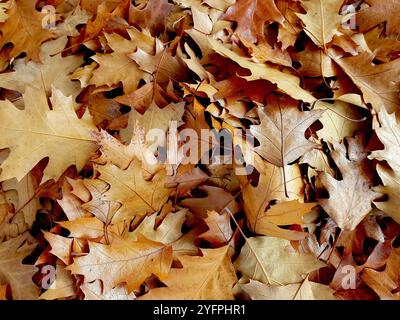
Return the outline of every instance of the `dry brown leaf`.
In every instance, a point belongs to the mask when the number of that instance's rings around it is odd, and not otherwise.
[[[145,180],[141,171],[141,164],[138,160],[134,160],[125,171],[112,164],[107,164],[103,166],[95,166],[96,170],[100,173],[100,179],[110,185],[109,189],[101,196],[103,200],[115,202],[119,202],[121,206],[112,218],[113,223],[136,216],[141,216],[159,211],[166,202],[171,191],[170,189],[164,187],[165,179],[165,171],[160,171],[150,180]],[[131,177],[128,179],[125,177]]]
[[[295,101],[287,97],[271,96],[267,100],[267,106],[264,110],[260,109],[259,114],[261,123],[257,126],[251,126],[250,130],[261,144],[254,150],[266,160],[276,166],[282,167],[296,160],[306,153],[314,148],[319,146],[305,138],[305,131],[322,115],[323,111],[319,110],[300,112],[295,105]]]
[[[172,260],[172,248],[157,242],[152,241],[143,237],[134,242],[116,238],[111,245],[105,245],[89,241],[89,252],[86,256],[75,258],[74,263],[66,268],[74,274],[82,274],[85,278],[85,282],[91,282],[95,280],[102,280],[106,292],[120,284],[126,283],[128,292],[138,289],[145,279],[153,274],[164,280],[168,275]]]
[[[333,300],[337,299],[333,295],[333,290],[327,286],[314,282],[309,281],[308,278],[298,284],[290,284],[285,286],[267,285],[258,281],[250,280],[249,284],[241,284],[240,287],[254,300]]]
[[[50,111],[45,93],[29,86],[23,95],[25,103],[25,110],[20,110],[7,100],[0,103],[0,128],[4,131],[0,139],[0,148],[9,148],[11,152],[9,157],[2,163],[0,179],[2,181],[16,177],[19,181],[43,158],[50,157],[49,162],[44,172],[43,180],[58,179],[65,170],[71,165],[76,165],[78,169],[82,168],[97,148],[93,141],[91,132],[96,129],[87,113],[81,120],[76,116],[72,98],[64,96],[59,90],[53,88],[51,100],[53,109]],[[74,157],[70,158],[72,153]]]
[[[236,281],[236,277],[231,260],[228,254],[229,245],[216,249],[202,249],[203,256],[180,256],[179,260],[184,268],[172,268],[169,277],[163,281],[168,287],[153,289],[147,294],[139,299],[148,299],[169,300],[173,299],[186,300],[209,300],[214,299],[221,300],[229,300],[233,299],[232,288]]]
[[[329,192],[329,199],[319,199],[318,202],[322,207],[331,217],[342,230],[353,231],[357,226],[372,209],[371,203],[381,195],[372,190],[372,179],[365,161],[365,157],[349,159],[346,158],[346,149],[344,145],[334,144],[334,150],[331,155],[336,164],[340,169],[343,179],[339,180],[324,172],[320,173],[318,177]],[[353,141],[353,147],[358,148],[357,143]]]
[[[8,284],[10,286],[13,299],[18,300],[26,300],[37,299],[39,295],[39,288],[33,283],[32,278],[37,271],[37,267],[22,264],[22,260],[33,251],[34,247],[36,246],[32,238],[26,232],[16,238],[7,241],[0,244],[0,282]]]
[[[270,23],[275,22],[282,23],[284,19],[273,0],[238,0],[235,4],[228,9],[222,18],[231,21],[236,21],[238,25],[235,31],[239,37],[251,42],[256,42],[262,40],[264,37],[264,25],[266,22]]]
[[[14,46],[10,54],[12,57],[16,57],[22,53],[26,53],[28,59],[32,59],[38,63],[40,60],[39,55],[40,45],[45,41],[53,37],[52,32],[42,27],[42,22],[45,15],[40,13],[35,9],[36,1],[34,0],[11,0],[9,3],[7,12],[8,18],[0,28],[1,33],[0,42],[0,48],[3,48],[7,43],[12,43]],[[16,32],[17,29],[20,32]]]
[[[265,236],[263,237],[256,237],[248,238],[238,258],[235,263],[235,267],[241,272],[242,276],[248,278],[266,283],[284,285],[297,283],[303,280],[301,276],[323,267],[325,264],[317,259],[317,257],[310,253],[299,253],[293,248],[288,240]]]

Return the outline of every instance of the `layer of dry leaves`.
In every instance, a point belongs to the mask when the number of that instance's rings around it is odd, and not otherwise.
[[[400,299],[400,224],[400,133],[399,110],[400,40],[400,2],[396,0],[140,0],[12,0],[0,3],[0,83],[1,91],[0,112],[0,299],[396,299]],[[254,157],[254,171],[247,175],[236,175],[237,164],[199,163],[202,157],[212,157],[217,146],[210,143],[205,155],[199,154],[198,164],[149,165],[146,159],[154,158],[158,149],[166,146],[166,140],[151,146],[145,134],[155,127],[167,134],[169,121],[178,121],[179,129],[241,131],[234,136],[232,148],[240,148],[245,160]],[[47,4],[56,7],[56,27],[43,29],[41,8]],[[256,139],[254,145],[245,141],[246,128]],[[344,5],[353,5],[356,13],[343,13]],[[56,269],[56,281],[48,282],[48,275]],[[352,29],[346,27],[348,21],[357,23]],[[348,270],[356,270],[349,282]]]

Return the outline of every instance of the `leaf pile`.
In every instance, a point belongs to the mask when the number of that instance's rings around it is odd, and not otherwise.
[[[310,0],[10,0],[0,4],[0,299],[122,299],[400,299],[400,134],[399,88],[400,76],[400,1]],[[172,140],[190,129],[199,135],[206,130],[231,136],[231,143],[220,144],[200,138],[191,141],[190,155],[194,162],[185,161],[185,141]],[[220,149],[237,150],[245,163],[217,161]],[[159,162],[161,153],[173,146],[181,156],[176,163]],[[54,25],[45,25],[49,18],[48,5],[54,9]],[[156,130],[163,138],[151,142],[148,134]]]

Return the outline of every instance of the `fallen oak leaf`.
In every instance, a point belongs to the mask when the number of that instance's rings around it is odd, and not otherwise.
[[[85,278],[85,282],[91,282],[95,280],[102,280],[106,292],[120,284],[126,283],[128,292],[138,289],[145,279],[153,274],[157,276],[160,280],[164,280],[168,275],[172,261],[172,248],[157,242],[152,241],[142,237],[136,241],[128,241],[115,237],[111,245],[105,245],[89,241],[89,253],[85,256],[75,258],[73,264],[66,268],[74,274],[82,274]]]
[[[56,269],[55,280],[46,291],[41,294],[38,299],[49,300],[54,300],[63,298],[67,298],[75,296],[77,292],[75,284],[75,279],[62,263],[56,263]]]
[[[22,53],[26,53],[28,60],[32,59],[36,62],[40,62],[39,54],[40,46],[43,42],[53,37],[53,33],[49,30],[43,27],[42,24],[45,14],[37,12],[35,6],[37,1],[33,0],[11,0],[8,4],[8,8],[7,12],[8,18],[0,27],[1,34],[0,41],[0,50],[8,43],[12,43],[14,46],[10,53],[10,57],[16,57]]]
[[[268,285],[258,281],[250,280],[250,282],[246,284],[240,284],[240,287],[250,296],[252,300],[336,300],[333,294],[334,290],[325,285],[310,281],[306,278],[302,283],[290,284],[284,286],[272,285]]]
[[[203,198],[187,198],[180,202],[179,205],[190,209],[191,213],[192,212],[200,217],[207,217],[207,211],[212,210],[219,212],[224,209],[228,209],[233,215],[240,210],[240,206],[232,195],[224,189],[213,186],[204,185],[199,187],[199,189],[207,193],[207,196]]]
[[[83,300],[135,300],[136,298],[135,294],[132,292],[128,294],[127,290],[125,285],[120,285],[108,291],[104,292],[105,291],[102,284],[101,280],[97,280],[90,283],[85,283],[81,285],[81,289],[85,296]]]
[[[400,62],[399,58],[390,62],[376,65],[373,62],[374,57],[372,53],[365,52],[353,57],[347,57],[341,58],[334,55],[331,50],[330,56],[342,69],[346,73],[362,92],[364,101],[371,104],[376,113],[385,108],[389,113],[393,112],[397,109],[399,102],[398,92],[399,88]]]
[[[311,207],[311,204],[302,204],[294,200],[302,198],[302,191],[304,186],[298,165],[286,166],[286,178],[287,176],[286,186],[288,197],[286,197],[283,177],[282,172],[279,168],[269,163],[265,163],[264,170],[260,175],[257,187],[247,182],[242,188],[243,197],[243,205],[247,220],[247,224],[251,231],[257,234],[273,236],[286,239],[297,240],[304,238],[307,234],[302,232],[280,228],[278,225],[284,225],[288,220],[284,221],[277,219],[269,218],[267,208],[274,200],[279,202],[271,207],[272,215],[277,209],[281,212],[280,208],[291,202],[284,202],[288,199],[293,200],[292,203],[301,211],[306,211]],[[300,222],[297,220],[291,220],[292,223]]]
[[[364,32],[381,23],[382,22],[386,22],[386,27],[385,29],[387,34],[397,34],[400,27],[400,20],[398,14],[400,11],[400,5],[398,1],[394,0],[388,0],[384,2],[377,0],[366,0],[363,2],[368,3],[369,7],[363,8],[357,13],[357,21],[361,32]]]
[[[64,96],[59,90],[53,88],[51,100],[53,109],[49,109],[45,93],[28,86],[23,96],[25,104],[25,109],[21,110],[17,108],[8,100],[0,102],[0,148],[9,148],[11,152],[9,156],[1,165],[0,181],[15,178],[19,181],[43,158],[49,157],[49,162],[44,171],[44,182],[51,179],[57,180],[69,166],[74,165],[80,170],[90,158],[97,148],[93,140],[92,132],[97,130],[87,113],[80,120],[76,115],[72,98]]]
[[[61,226],[66,229],[70,232],[69,237],[73,238],[90,239],[95,239],[103,237],[106,231],[104,223],[95,217],[84,217],[69,221],[61,221],[57,223]]]
[[[18,300],[31,300],[36,299],[39,295],[39,288],[33,283],[32,278],[38,269],[31,265],[22,264],[22,260],[32,252],[36,245],[32,237],[27,233],[26,233],[0,244],[0,275],[10,287],[13,299]]]
[[[306,90],[300,87],[300,79],[292,74],[283,72],[267,65],[253,62],[249,59],[231,50],[218,41],[208,36],[208,41],[212,49],[219,54],[232,60],[242,67],[250,70],[251,74],[250,76],[243,76],[243,78],[249,81],[262,79],[267,80],[274,84],[276,84],[278,88],[293,98],[310,103],[314,103],[316,99]]]
[[[225,14],[220,18],[222,19],[237,22],[237,26],[235,33],[241,38],[254,43],[264,39],[264,26],[266,22],[271,23],[276,22],[283,23],[284,17],[276,6],[274,0],[238,0],[235,4],[228,8]]]
[[[230,215],[225,212],[219,213],[215,211],[207,211],[207,217],[203,219],[209,229],[207,231],[199,235],[199,238],[206,240],[214,246],[218,246],[225,245],[230,241],[233,235],[233,231],[231,227],[230,219]]]
[[[396,113],[389,113],[387,110],[383,109],[374,117],[373,127],[379,139],[384,145],[384,150],[378,150],[374,151],[367,157],[370,159],[375,159],[381,161],[386,161],[395,172],[400,172],[400,161],[398,158],[398,154],[400,154],[400,126],[396,118]]]
[[[142,27],[149,27],[153,35],[157,34],[164,31],[166,23],[168,16],[173,8],[173,5],[166,0],[149,0],[146,2],[141,2],[146,4],[136,7],[131,3],[129,10],[129,23],[136,24]]]
[[[160,225],[155,228],[157,214],[155,213],[145,218],[134,231],[125,234],[125,238],[134,241],[136,241],[140,235],[145,236],[148,240],[156,241],[161,243],[168,244],[172,243],[179,239],[182,235],[181,229],[183,224],[186,219],[187,209],[183,209],[174,213],[172,212],[168,213],[162,221]]]
[[[43,231],[44,238],[45,238],[50,245],[51,247],[50,253],[57,257],[63,262],[67,265],[69,265],[71,260],[72,246],[73,239],[68,238],[49,232]]]
[[[304,29],[306,33],[317,46],[324,48],[330,42],[331,42],[334,36],[340,34],[338,30],[340,26],[346,19],[345,17],[339,14],[339,12],[344,0],[302,0],[301,4],[308,13],[304,14],[295,13],[302,20],[305,25]]]
[[[397,248],[392,250],[392,252],[386,264],[385,270],[380,272],[369,268],[364,269],[361,275],[362,280],[379,295],[380,298],[384,300],[400,300],[400,293],[395,290],[399,287],[400,281],[399,271],[398,273],[400,262],[400,252],[399,248]]]
[[[139,128],[143,131],[145,137],[151,129],[156,129],[160,132],[166,133],[170,126],[172,121],[176,121],[178,127],[181,123],[185,105],[183,102],[169,104],[163,108],[159,108],[153,101],[147,110],[142,114],[132,109],[129,115],[128,126],[126,129],[121,130],[122,141],[127,142],[131,141]],[[155,143],[151,147],[155,148],[160,145],[165,145],[165,141],[156,142],[159,144]]]
[[[323,114],[324,110],[315,110],[304,112],[299,111],[294,105],[294,100],[288,97],[281,98],[278,94],[275,99],[271,94],[267,99],[267,107],[265,111],[260,108],[258,112],[260,119],[260,124],[250,126],[250,131],[261,144],[253,149],[255,152],[272,164],[282,168],[285,191],[285,195],[288,197],[286,182],[286,177],[285,166],[294,161],[313,149],[319,147],[319,145],[306,139],[305,136],[305,131]]]
[[[90,193],[91,197],[88,202],[81,204],[82,208],[89,212],[106,225],[110,225],[115,214],[121,206],[121,204],[117,202],[104,199],[105,192],[109,189],[109,185],[105,182],[101,180],[97,179],[84,179],[84,185]]]
[[[172,268],[168,277],[163,281],[168,287],[151,289],[148,293],[139,298],[139,300],[146,300],[150,299],[165,300],[177,299],[182,300],[233,300],[232,288],[236,281],[236,275],[230,258],[228,254],[229,245],[216,249],[201,249],[203,256],[181,256],[178,258],[184,268]]]
[[[343,179],[339,181],[334,178],[325,172],[321,172],[318,176],[322,183],[329,192],[329,199],[318,199],[318,202],[342,230],[350,231],[354,230],[357,226],[372,209],[371,202],[379,197],[380,194],[372,190],[372,177],[368,170],[365,155],[357,156],[350,160],[346,158],[346,148],[338,143],[334,143],[334,150],[331,155],[342,175]],[[360,147],[355,140],[349,139],[350,148],[358,149]]]
[[[99,179],[109,184],[110,188],[102,194],[102,200],[115,202],[119,202],[121,206],[112,217],[112,222],[115,223],[136,216],[141,216],[159,211],[166,202],[171,191],[170,189],[164,187],[165,179],[165,170],[159,171],[149,180],[144,180],[140,161],[135,159],[130,164],[125,171],[112,164],[100,165],[95,165],[95,169],[100,173]]]
[[[386,195],[388,199],[385,201],[374,201],[375,206],[384,212],[391,217],[398,223],[400,223],[400,214],[399,210],[400,202],[400,173],[397,171],[393,171],[386,168],[378,164],[376,170],[383,183],[383,186],[379,186],[374,188],[375,191]]]
[[[186,194],[191,190],[203,183],[207,181],[210,177],[203,171],[197,167],[193,168],[189,171],[183,166],[179,166],[174,176],[166,176],[166,187],[176,187],[176,197],[180,197]]]
[[[279,167],[283,167],[299,158],[307,152],[319,146],[317,144],[305,139],[305,132],[322,114],[324,110],[317,110],[301,112],[294,106],[295,101],[288,97],[274,97],[270,95],[267,100],[267,105],[264,109],[259,109],[260,125],[251,125],[250,130],[260,143],[254,150],[261,156],[269,162]]]
[[[307,274],[312,271],[322,268],[325,264],[317,259],[315,255],[311,253],[299,253],[291,246],[290,241],[272,237],[262,236],[258,237],[247,238],[246,244],[242,248],[239,256],[235,262],[236,269],[245,277],[265,283],[273,283],[283,285],[297,283],[303,280],[302,275]],[[267,274],[270,279],[265,278]],[[263,266],[260,268],[260,263]]]
[[[44,90],[49,97],[52,93],[52,87],[59,89],[66,96],[72,96],[74,101],[81,91],[78,83],[71,81],[70,74],[78,68],[83,62],[83,57],[80,55],[75,55],[63,57],[61,53],[68,41],[67,37],[60,37],[58,39],[44,43],[40,48],[40,63],[32,61],[27,62],[22,58],[14,61],[14,71],[0,74],[0,86],[11,90],[15,90],[21,93],[25,93],[26,87],[31,86],[37,87],[40,90]]]

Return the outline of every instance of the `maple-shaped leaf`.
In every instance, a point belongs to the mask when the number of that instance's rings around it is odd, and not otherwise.
[[[305,25],[305,32],[318,47],[323,47],[332,40],[334,35],[339,34],[338,29],[343,20],[343,16],[340,15],[339,12],[344,0],[303,0],[301,3],[307,13],[305,14],[301,14],[297,13],[297,16],[302,20]]]
[[[42,159],[49,157],[49,162],[44,171],[43,181],[51,179],[57,180],[60,176],[69,166],[74,165],[80,170],[86,163],[97,149],[92,136],[92,132],[98,129],[93,125],[90,115],[86,114],[80,119],[76,115],[72,98],[65,96],[58,90],[53,87],[51,100],[52,104],[52,110],[50,110],[45,93],[35,88],[27,87],[23,96],[25,104],[25,109],[21,110],[16,107],[8,100],[0,102],[0,148],[9,148],[11,152],[8,158],[2,163],[0,179],[2,181],[16,177],[19,181]]]
[[[256,147],[255,151],[261,156],[269,162],[277,166],[282,167],[296,160],[307,152],[319,146],[317,144],[310,141],[305,138],[305,132],[322,114],[324,110],[299,111],[294,100],[288,97],[282,97],[270,95],[267,100],[267,105],[264,109],[259,109],[260,125],[251,125],[250,130],[260,143],[260,146]]]
[[[22,260],[31,253],[36,246],[32,238],[27,232],[15,238],[7,241],[0,244],[0,273],[5,282],[10,285],[13,299],[18,300],[32,300],[37,298],[39,294],[39,288],[33,283],[32,278],[37,271],[37,267],[22,264]]]
[[[3,48],[6,44],[11,43],[13,44],[13,48],[10,53],[10,56],[15,57],[19,56],[22,53],[26,53],[28,59],[32,59],[37,62],[40,62],[39,52],[41,44],[45,41],[53,37],[53,33],[49,30],[43,27],[42,22],[45,16],[45,15],[36,11],[36,0],[11,0],[9,3],[9,7],[7,12],[8,18],[0,27],[1,34],[0,39],[0,48]]]
[[[236,276],[228,251],[229,246],[225,246],[217,249],[201,249],[203,256],[181,256],[178,258],[183,267],[181,268],[172,268],[168,277],[163,280],[167,287],[151,289],[148,294],[143,295],[140,299],[146,300],[150,299],[163,300],[229,300],[233,299],[232,287],[237,280]]]
[[[256,42],[262,40],[264,37],[264,26],[266,22],[270,23],[277,22],[282,24],[284,20],[283,16],[276,6],[274,0],[238,0],[235,4],[230,7],[222,17],[222,19],[238,22],[235,32],[239,37],[251,42]]]
[[[349,160],[346,156],[346,147],[334,142],[334,150],[331,154],[332,158],[342,174],[342,180],[337,180],[329,174],[325,172],[320,173],[318,177],[329,193],[329,199],[318,199],[318,202],[342,230],[353,231],[357,226],[372,209],[371,202],[380,196],[380,194],[372,190],[372,177],[368,167],[368,162],[364,153],[359,151],[360,147],[360,142],[355,139],[348,139],[349,143]]]
[[[361,32],[364,32],[381,23],[386,21],[386,30],[385,28],[387,34],[398,34],[400,27],[400,20],[399,15],[400,9],[400,5],[399,1],[395,0],[388,0],[384,1],[376,0],[365,0],[364,2],[369,5],[369,7],[365,7],[360,10],[357,14],[357,24]]]
[[[136,241],[128,241],[115,237],[111,245],[105,245],[89,241],[89,252],[86,256],[75,258],[74,263],[66,268],[74,274],[82,274],[85,278],[85,282],[91,282],[95,280],[102,280],[106,292],[120,284],[126,283],[128,292],[138,289],[145,279],[153,274],[157,276],[161,280],[165,280],[169,272],[172,261],[172,248],[161,243],[152,241],[142,237]]]
[[[374,202],[377,208],[381,210],[394,219],[398,223],[400,223],[400,213],[399,209],[400,203],[400,172],[391,170],[384,167],[378,164],[377,168],[377,172],[383,183],[383,186],[377,186],[374,190],[387,196],[387,200],[385,201]]]
[[[335,292],[329,286],[310,281],[309,282],[308,278],[300,283],[293,284],[289,284],[285,286],[272,285],[268,285],[261,282],[252,280],[247,284],[241,284],[240,287],[250,296],[252,300],[336,300],[333,294]]]
[[[63,95],[70,96],[75,100],[81,90],[79,84],[70,80],[70,74],[84,62],[82,56],[78,55],[63,57],[61,53],[68,40],[67,37],[60,37],[59,39],[47,42],[42,45],[40,49],[40,57],[41,63],[31,61],[27,62],[22,58],[14,61],[14,71],[6,73],[0,74],[0,86],[7,89],[14,90],[24,93],[25,89],[28,85],[33,86],[46,91],[46,94],[50,96],[52,92],[52,86],[62,91]]]
[[[144,180],[140,161],[134,159],[127,169],[123,170],[112,164],[107,164],[103,166],[96,165],[95,168],[100,174],[99,179],[109,184],[110,188],[103,194],[102,199],[121,203],[121,207],[117,211],[113,217],[113,224],[133,216],[141,216],[159,211],[166,202],[171,191],[170,189],[164,187],[165,179],[165,170],[157,172],[150,180]]]
[[[398,155],[400,154],[400,126],[396,118],[396,113],[389,114],[385,109],[382,109],[374,119],[373,126],[376,133],[380,140],[384,146],[384,150],[377,150],[372,152],[369,158],[387,162],[394,171],[400,172],[400,160]]]
[[[326,265],[317,259],[312,253],[299,253],[291,246],[290,241],[272,237],[262,236],[264,237],[254,237],[246,239],[246,243],[242,248],[239,256],[235,262],[235,266],[245,277],[265,283],[284,285],[288,284],[297,283],[303,280],[301,276]]]
[[[377,113],[384,108],[390,113],[394,112],[397,108],[400,100],[398,94],[399,88],[400,66],[400,58],[387,63],[379,64],[373,64],[374,55],[365,52],[353,57],[338,58],[334,57],[335,61],[352,80],[357,87],[362,91],[364,100],[366,103],[370,103]]]

